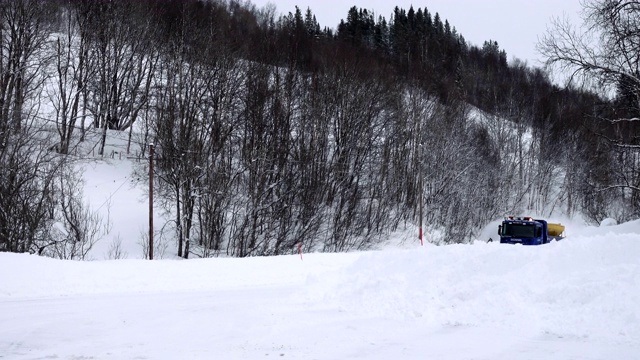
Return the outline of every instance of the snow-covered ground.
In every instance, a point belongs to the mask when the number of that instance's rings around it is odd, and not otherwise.
[[[560,219],[567,227],[567,239],[538,247],[510,246],[484,242],[490,237],[496,238],[498,220],[487,224],[474,245],[418,246],[415,231],[395,234],[383,250],[342,254],[311,254],[258,258],[236,259],[228,258],[177,260],[169,247],[164,260],[145,261],[139,238],[147,231],[148,205],[143,182],[132,183],[134,161],[118,157],[85,163],[84,196],[94,210],[102,212],[113,224],[112,232],[95,245],[87,262],[63,261],[22,254],[0,253],[0,359],[353,359],[474,359],[478,360],[571,359],[640,359],[640,220],[620,225],[589,227],[578,221]],[[127,259],[106,261],[113,239],[120,239]],[[159,229],[165,220],[158,209],[155,222]],[[110,150],[122,149],[120,143]]]
[[[142,261],[138,259],[84,262],[62,261],[21,254],[0,253],[0,359],[409,359],[640,359],[640,221],[615,226],[574,228],[566,240],[536,247],[512,246],[480,242],[472,245],[436,246],[342,254],[308,254],[263,258]]]

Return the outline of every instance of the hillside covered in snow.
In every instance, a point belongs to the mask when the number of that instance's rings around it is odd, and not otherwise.
[[[394,9],[389,22],[355,6],[337,29],[321,28],[310,9],[278,16],[268,7],[259,10],[249,2],[184,0],[70,1],[13,0],[0,7],[0,359],[479,359],[483,360],[568,359],[640,359],[640,143],[638,59],[630,67],[575,69],[599,88],[557,87],[545,71],[508,58],[495,39],[478,46],[467,43],[448,21],[426,9]],[[510,214],[559,221],[566,225],[566,239],[534,248],[495,243],[498,219]],[[595,0],[585,9],[601,31],[619,20],[634,28],[640,10],[630,2],[624,3],[625,11],[614,11]],[[626,49],[589,48],[595,43],[581,42],[578,55],[620,56]],[[606,41],[601,46],[638,45],[638,36]],[[553,36],[545,41],[547,51],[572,49]],[[425,247],[416,237],[425,230]]]

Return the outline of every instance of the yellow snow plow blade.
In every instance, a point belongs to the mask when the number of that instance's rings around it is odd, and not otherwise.
[[[548,234],[551,236],[561,236],[565,229],[565,226],[561,224],[549,223],[548,224]]]

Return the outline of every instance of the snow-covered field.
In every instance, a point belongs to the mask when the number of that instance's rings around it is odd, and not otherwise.
[[[21,254],[0,254],[0,359],[453,359],[640,359],[640,221],[615,226],[574,228],[569,239],[537,247],[512,246],[489,243],[437,247],[431,246],[346,254],[309,254],[264,258],[142,261],[134,260],[80,262],[62,261]]]

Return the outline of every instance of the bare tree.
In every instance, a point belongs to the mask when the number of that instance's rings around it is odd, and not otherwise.
[[[94,119],[94,127],[102,129],[102,137],[98,153],[103,154],[108,129],[121,130],[129,129],[137,119],[139,114],[149,101],[149,93],[158,59],[157,52],[151,51],[150,46],[153,42],[149,4],[132,1],[115,2],[111,1],[78,1],[76,5],[80,21],[83,25],[82,35],[87,35],[89,42],[88,64],[94,75],[89,78],[86,85],[89,93],[88,100],[88,108]]]
[[[195,189],[197,179],[203,175],[201,159],[204,144],[199,138],[199,133],[202,129],[202,103],[207,87],[204,67],[194,64],[188,64],[182,59],[166,60],[161,69],[161,79],[167,83],[158,97],[158,120],[155,124],[155,132],[158,139],[158,153],[162,158],[157,167],[157,173],[160,183],[158,190],[169,200],[168,204],[175,219],[178,257],[188,255],[185,248],[189,241],[194,213]]]
[[[19,252],[37,252],[39,245],[47,240],[47,233],[49,222],[53,215],[55,205],[54,198],[54,181],[65,161],[49,152],[47,138],[48,132],[32,128],[33,123],[22,123],[20,132],[6,137],[7,143],[0,148],[0,251]]]
[[[109,247],[107,255],[107,259],[112,260],[116,260],[125,259],[128,257],[128,253],[123,249],[122,244],[122,238],[118,235],[112,239],[112,241]]]
[[[44,52],[45,44],[51,30],[51,4],[47,2],[24,0],[0,2],[0,251],[23,252],[35,252],[42,241],[46,241],[49,221],[54,211],[54,181],[64,165],[64,159],[48,152],[51,143],[46,124],[41,123],[39,113],[41,104],[40,97],[46,76],[43,70],[48,60]]]
[[[330,220],[324,246],[326,251],[342,251],[367,248],[377,243],[387,228],[375,230],[375,221],[370,221],[369,216],[377,217],[378,203],[382,194],[375,185],[383,179],[378,178],[382,164],[380,150],[383,146],[385,128],[391,117],[387,110],[394,97],[394,88],[382,74],[383,69],[363,57],[344,54],[344,58],[339,58],[327,79],[325,98],[326,111],[329,116],[329,141],[331,153],[328,158],[329,180],[325,202],[329,208]]]
[[[49,3],[30,0],[0,2],[0,136],[6,139],[0,143],[4,144],[11,131],[15,133],[19,132],[23,124],[25,111],[33,116],[33,112],[29,107],[25,108],[25,104],[35,92],[40,90],[45,79],[42,75],[46,60],[43,55],[43,50],[50,30],[48,18],[50,7]]]
[[[167,203],[175,220],[178,256],[188,256],[192,245],[205,247],[205,252],[212,248],[219,249],[225,226],[223,220],[231,195],[226,191],[230,186],[236,170],[232,168],[233,154],[229,144],[238,110],[238,100],[243,80],[244,70],[242,64],[222,41],[213,36],[202,43],[197,54],[193,53],[187,41],[181,37],[174,38],[169,42],[157,75],[163,85],[153,92],[157,119],[152,127],[157,137],[158,153],[161,158],[158,164],[157,173],[161,183],[159,189],[169,201]],[[185,31],[191,29],[188,21],[182,25]]]
[[[57,205],[54,210],[50,229],[46,240],[38,244],[38,254],[62,259],[77,260],[86,260],[89,253],[95,244],[110,232],[112,225],[108,217],[104,219],[100,213],[89,209],[83,198],[83,184],[80,171],[74,168],[72,163],[58,173],[53,191],[55,201]]]
[[[636,84],[640,83],[639,73],[640,31],[638,24],[640,20],[640,8],[637,1],[621,0],[588,0],[583,3],[582,26],[578,28],[566,19],[557,19],[552,22],[552,26],[538,44],[538,48],[542,55],[547,58],[546,64],[564,71],[569,75],[568,81],[581,80],[583,84],[590,85],[602,95],[611,95],[619,83],[621,77],[627,77]]]
[[[69,6],[60,10],[63,15],[61,20],[62,24],[62,32],[57,34],[56,39],[51,42],[53,61],[49,66],[55,75],[51,80],[51,87],[48,92],[51,103],[55,111],[55,122],[60,140],[56,150],[63,154],[68,154],[73,136],[79,129],[83,139],[85,128],[84,120],[86,113],[86,102],[87,90],[86,85],[91,75],[88,56],[89,47],[87,19],[80,16],[70,5]]]
[[[586,179],[593,191],[605,192],[632,205],[634,213],[640,210],[640,165],[637,160],[640,149],[640,139],[637,135],[640,121],[640,5],[637,1],[623,0],[588,0],[583,3],[583,27],[575,27],[566,20],[556,20],[539,44],[539,50],[547,59],[547,65],[569,73],[569,81],[581,80],[578,84],[596,91],[606,102],[608,109],[602,109],[595,115],[604,122],[593,125],[593,131],[599,134],[601,146],[607,146],[619,155],[605,160],[608,174],[597,180],[591,176]]]

